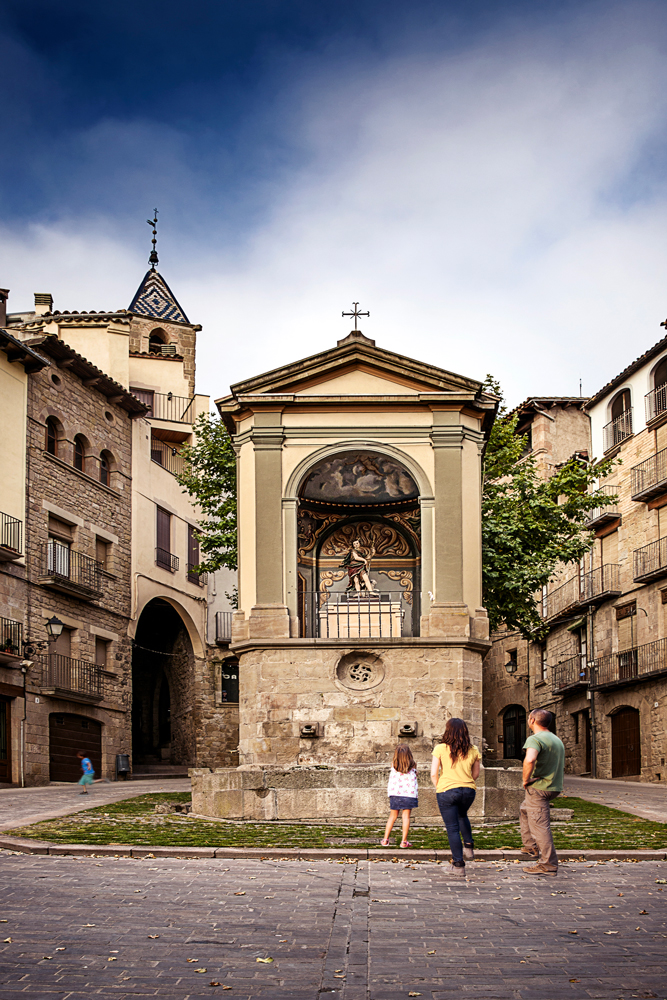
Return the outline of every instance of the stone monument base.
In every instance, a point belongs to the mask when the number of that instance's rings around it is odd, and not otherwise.
[[[238,768],[194,768],[189,771],[192,781],[192,813],[218,819],[267,821],[278,820],[296,820],[370,822],[384,822],[388,813],[387,785],[389,770],[387,765],[330,765],[279,767],[242,766]],[[518,818],[520,802],[524,799],[521,767],[503,767],[482,768],[477,784],[477,795],[469,814],[472,821],[512,821]],[[417,822],[441,821],[428,765],[418,765],[419,807],[413,815]]]

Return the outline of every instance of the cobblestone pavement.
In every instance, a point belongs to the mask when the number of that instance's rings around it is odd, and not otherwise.
[[[327,862],[86,858],[22,856],[0,851],[0,950],[0,997],[4,1000],[23,998],[167,998],[177,1000],[207,996],[308,1000],[329,994],[345,1000],[391,1000],[416,995],[428,1000],[506,1000],[667,997],[667,888],[655,880],[667,878],[667,863],[565,863],[557,878],[533,879],[523,874],[520,864],[480,862],[470,866],[467,882],[451,881],[446,864],[391,862]]]
[[[0,789],[0,831],[27,824],[62,816],[145,794],[159,792],[189,792],[191,788],[190,778],[177,779],[103,783],[95,784],[87,796],[80,796],[78,784],[62,784],[37,787]]]
[[[667,823],[667,784],[661,784],[587,778],[576,776],[566,775],[564,781],[564,794],[575,796],[655,821]]]

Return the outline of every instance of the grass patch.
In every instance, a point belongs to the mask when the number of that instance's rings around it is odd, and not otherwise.
[[[5,831],[5,836],[18,836],[66,844],[81,843],[99,845],[236,847],[294,847],[315,848],[376,847],[384,829],[384,824],[354,825],[319,825],[246,822],[240,823],[199,820],[176,814],[154,814],[155,805],[170,802],[186,803],[191,800],[188,792],[149,794],[67,816]],[[555,807],[575,810],[571,822],[553,827],[555,846],[562,852],[590,849],[667,849],[667,825],[639,818],[605,806],[576,798],[556,799]],[[519,848],[521,844],[518,822],[475,830],[475,844],[480,849]],[[411,828],[410,838],[415,848],[430,849],[448,847],[444,827],[416,827]]]

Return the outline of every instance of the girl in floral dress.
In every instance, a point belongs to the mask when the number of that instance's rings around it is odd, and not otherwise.
[[[385,831],[384,837],[381,841],[381,845],[385,847],[389,845],[389,837],[400,812],[402,810],[402,835],[401,848],[409,848],[413,846],[407,839],[409,831],[411,818],[411,810],[418,807],[418,795],[417,768],[410,748],[405,744],[400,744],[396,749],[389,778],[387,793],[389,797],[390,812]]]

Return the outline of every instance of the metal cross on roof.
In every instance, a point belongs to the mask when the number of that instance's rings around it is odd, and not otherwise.
[[[154,218],[151,220],[146,220],[148,225],[152,226],[152,250],[149,257],[149,262],[151,266],[151,270],[155,270],[156,265],[159,263],[158,255],[156,250],[157,238],[157,221],[158,211],[156,207],[154,210]]]
[[[358,317],[370,317],[370,311],[362,312],[358,310],[359,302],[353,302],[353,310],[350,312],[342,312],[342,317],[347,317],[354,318],[355,322],[355,326],[354,328],[355,332],[359,332],[358,329]]]

